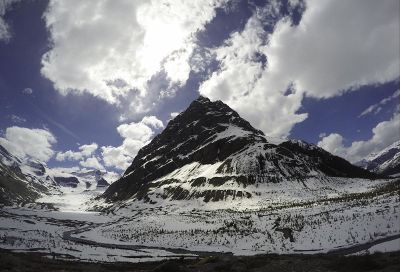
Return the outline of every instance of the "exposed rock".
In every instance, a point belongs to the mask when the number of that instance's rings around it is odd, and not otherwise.
[[[78,186],[79,182],[78,178],[74,177],[54,177],[55,181],[61,186],[68,187],[76,188]]]

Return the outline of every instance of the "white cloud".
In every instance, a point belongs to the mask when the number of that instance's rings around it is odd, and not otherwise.
[[[18,116],[14,114],[10,114],[12,115],[8,115],[8,117],[12,122],[17,124],[20,123],[25,123],[26,121],[26,119],[22,117]]]
[[[79,147],[79,151],[73,152],[75,151],[70,150],[63,152],[58,152],[56,156],[56,160],[59,161],[69,160],[76,161],[90,156],[97,150],[98,146],[96,143],[91,143],[93,144],[83,145]]]
[[[81,153],[79,152],[74,152],[70,150],[63,152],[58,152],[55,159],[58,161],[71,160],[79,160],[83,157]]]
[[[105,146],[101,147],[102,151],[102,157],[104,162],[106,166],[118,168],[117,169],[125,170],[129,166],[131,161],[132,161],[133,157],[128,154],[127,154],[122,145],[118,147],[109,146]]]
[[[22,90],[22,93],[27,95],[31,95],[33,93],[33,89],[31,88],[26,88]]]
[[[343,143],[344,139],[340,134],[334,133],[332,133],[327,136],[323,136],[321,140],[322,141],[319,141],[317,145],[322,148],[331,153],[341,157],[347,158],[347,150]]]
[[[255,126],[262,129],[267,135],[274,136],[283,137],[287,136],[293,125],[304,120],[308,116],[305,114],[296,114],[301,105],[303,95],[299,93],[294,93],[289,95],[285,95],[287,85],[281,81],[276,81],[275,75],[268,72],[264,68],[258,57],[262,52],[266,35],[259,17],[255,15],[249,19],[242,33],[234,33],[228,41],[221,47],[217,48],[214,52],[217,58],[221,63],[221,70],[214,73],[207,81],[203,82],[199,89],[200,93],[214,100],[218,99],[223,101],[236,110],[246,119],[248,120]]]
[[[276,72],[288,82],[293,82],[297,90],[318,98],[323,98],[335,96],[348,89],[356,89],[362,85],[388,82],[397,78],[400,74],[399,31],[399,1],[395,0],[375,1],[356,0],[350,1],[340,1],[328,0],[324,1],[310,0],[306,2],[306,8],[299,26],[292,26],[290,22],[283,20],[278,23],[265,50],[268,57],[270,72]]]
[[[94,143],[87,145],[83,145],[78,148],[80,149],[83,156],[89,156],[93,154],[93,152],[95,152],[97,150],[98,146],[96,143]]]
[[[0,17],[0,41],[8,41],[10,38],[10,34],[8,28],[8,26],[2,17]]]
[[[153,134],[153,130],[148,126],[142,122],[138,122],[138,123],[133,122],[128,124],[123,124],[117,127],[117,130],[120,135],[124,138],[133,139],[143,142],[145,142],[149,140]]]
[[[71,176],[71,173],[80,171],[81,170],[80,167],[76,166],[72,166],[74,167],[56,167],[48,168],[48,174],[52,176],[62,177],[66,177]]]
[[[374,104],[370,106],[362,112],[359,116],[360,117],[364,116],[368,114],[375,114],[379,113],[382,109],[383,106],[391,101],[400,97],[400,89],[399,89],[396,91],[390,96],[381,100],[379,103]]]
[[[110,146],[102,146],[102,152],[103,160],[106,166],[114,167],[118,169],[124,170],[132,163],[133,159],[142,147],[149,143],[149,141],[143,141],[129,138],[125,138],[120,146],[116,147]]]
[[[12,35],[10,31],[10,27],[6,22],[4,19],[4,16],[8,10],[10,10],[11,7],[13,3],[20,1],[18,0],[3,0],[1,1],[0,2],[0,41],[7,42],[11,39]]]
[[[171,112],[170,115],[171,119],[172,119],[179,115],[181,113],[179,112]]]
[[[23,158],[28,156],[37,159],[41,161],[46,162],[53,156],[54,152],[51,146],[56,142],[56,138],[50,131],[43,129],[32,129],[21,127],[13,126],[6,129],[5,137],[0,139],[0,144],[4,147],[11,153],[15,155]]]
[[[163,122],[156,117],[154,116],[146,116],[142,119],[142,123],[146,125],[150,126],[156,129],[159,129],[164,127],[164,126]]]
[[[224,0],[182,1],[169,0],[159,1],[140,1],[120,0],[86,1],[71,0],[67,1],[50,1],[47,11],[44,16],[51,38],[53,48],[42,57],[42,74],[53,82],[56,89],[63,94],[88,92],[111,103],[116,103],[134,89],[139,91],[132,107],[135,111],[145,112],[147,104],[143,102],[148,94],[148,82],[154,76],[161,72],[165,73],[171,87],[175,85],[180,86],[186,82],[190,71],[189,59],[195,45],[195,33],[205,28],[205,24],[215,16],[215,8],[223,4]]]
[[[100,163],[98,158],[94,156],[93,156],[91,157],[90,157],[85,160],[80,161],[79,164],[84,167],[93,168],[100,170],[105,170],[101,163]]]
[[[162,121],[158,119],[154,116],[146,116],[139,122],[134,122],[127,124],[123,124],[117,127],[117,131],[124,139],[122,145],[117,147],[109,146],[102,146],[102,152],[103,160],[106,166],[115,167],[119,169],[125,170],[130,164],[137,153],[144,145],[148,144],[155,133],[154,129],[159,129],[164,127]]]
[[[121,176],[121,175],[115,172],[111,171],[107,171],[105,175],[103,176],[105,180],[111,184],[112,183],[119,179]]]
[[[270,135],[287,136],[294,125],[304,120],[308,115],[297,113],[301,106],[303,95],[319,98],[327,98],[340,95],[345,91],[354,90],[362,85],[383,83],[397,79],[400,75],[399,36],[399,1],[394,0],[380,1],[366,1],[362,0],[346,1],[327,0],[323,1],[309,0],[299,25],[294,25],[286,17],[278,22],[272,34],[266,38],[267,34],[261,26],[268,16],[273,16],[276,9],[269,7],[263,12],[257,12],[250,18],[243,32],[232,34],[230,39],[222,46],[214,50],[217,60],[221,62],[221,68],[200,86],[199,92],[213,99],[219,99],[229,104],[254,125]],[[256,56],[264,53],[267,57],[266,68],[262,67]]]
[[[350,146],[346,147],[343,142],[344,142],[344,138],[339,134],[334,133],[323,138],[317,145],[336,155],[343,157],[352,162],[357,162],[369,155],[369,154],[378,152],[396,141],[400,140],[400,135],[399,131],[400,125],[400,113],[396,112],[390,120],[382,122],[378,124],[374,127],[372,131],[373,135],[369,140],[361,141],[356,141],[352,142]]]

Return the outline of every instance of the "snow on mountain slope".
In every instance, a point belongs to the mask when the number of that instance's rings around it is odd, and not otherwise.
[[[4,147],[0,146],[0,204],[4,204],[8,205],[32,202],[44,194],[58,193],[58,187],[53,178],[49,174],[45,165],[33,159],[19,158],[9,153]]]
[[[356,164],[370,171],[385,175],[389,175],[396,176],[400,175],[400,140],[395,142],[381,151],[376,153],[371,154],[366,158]]]
[[[86,204],[90,199],[102,194],[109,185],[108,179],[111,182],[119,178],[116,173],[96,170],[71,168],[55,168],[47,170],[58,184],[61,193],[56,195],[50,195],[44,196],[37,200],[39,203],[48,203],[58,210],[65,212],[82,212],[88,208]]]
[[[120,177],[112,173],[107,172],[94,169],[85,169],[63,168],[55,168],[53,169],[49,169],[50,174],[54,177],[56,181],[59,180],[61,186],[65,186],[75,188],[81,188],[87,190],[94,190],[100,187],[103,188],[108,187],[110,183],[114,181]]]
[[[166,199],[173,200],[182,200],[199,199],[205,202],[237,199],[260,198],[259,192],[253,189],[259,187],[266,190],[274,184],[291,184],[295,187],[300,184],[303,189],[316,186],[320,188],[326,187],[325,183],[333,181],[333,177],[377,179],[379,176],[353,165],[341,158],[335,156],[314,145],[299,141],[280,141],[275,144],[269,142],[267,137],[261,131],[254,128],[229,107],[220,101],[212,102],[204,97],[199,97],[183,112],[169,122],[165,130],[139,151],[132,164],[125,172],[122,178],[111,185],[102,196],[108,202],[132,199],[148,201],[152,203]]]
[[[59,197],[62,194],[66,194],[71,193],[70,190],[64,190],[64,187],[76,188],[75,192],[82,192],[86,190],[97,190],[99,195],[108,187],[110,182],[116,180],[119,176],[112,172],[111,173],[103,171],[95,170],[69,168],[49,168],[42,162],[29,158],[20,158],[7,151],[4,147],[0,146],[0,204],[13,205],[13,204],[30,203],[43,197],[43,195],[54,195]],[[90,197],[86,196],[87,201],[92,195]]]

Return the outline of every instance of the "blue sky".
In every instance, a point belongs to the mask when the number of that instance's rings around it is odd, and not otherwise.
[[[189,1],[185,4],[174,1],[31,1],[6,1],[0,5],[0,143],[17,155],[38,158],[53,167],[103,168],[112,171],[123,171],[139,149],[164,127],[173,114],[183,110],[200,94],[224,101],[255,126],[271,136],[300,139],[317,144],[329,151],[355,162],[372,152],[376,152],[399,139],[400,58],[399,53],[399,1],[218,1]]]

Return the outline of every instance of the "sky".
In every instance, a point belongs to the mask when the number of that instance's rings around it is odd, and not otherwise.
[[[400,28],[400,0],[353,0],[345,1],[323,0],[244,1],[234,0],[200,0],[196,1],[164,0],[151,1],[107,0],[90,1],[86,0],[0,0],[0,144],[18,156],[37,159],[52,167],[75,169],[98,169],[121,173],[129,166],[136,153],[167,125],[168,121],[182,111],[201,94],[211,99],[225,102],[253,125],[269,136],[304,140],[317,145],[352,162],[356,162],[400,139]]]

